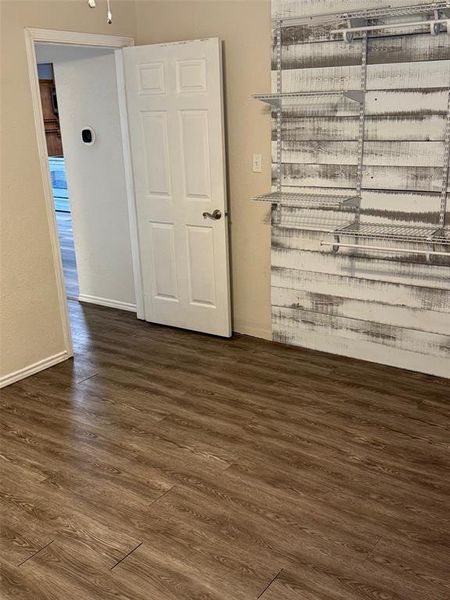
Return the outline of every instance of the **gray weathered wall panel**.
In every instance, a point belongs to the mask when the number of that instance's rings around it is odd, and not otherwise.
[[[430,265],[425,257],[391,252],[378,253],[341,249],[337,255],[319,244],[321,240],[332,240],[325,232],[301,230],[305,219],[315,219],[309,210],[283,207],[284,226],[272,225],[272,307],[274,340],[450,377],[450,258],[439,257]],[[443,34],[433,37],[419,27],[417,31],[369,39],[364,158],[361,217],[365,222],[425,225],[438,223],[450,68],[450,36]],[[287,106],[283,108],[282,183],[285,191],[303,190],[314,193],[352,193],[356,184],[358,113],[352,108],[329,98],[318,107],[314,98],[300,106]],[[313,28],[296,26],[283,28],[283,92],[360,89],[360,39],[349,45],[338,40],[330,41],[329,26]],[[273,0],[273,14],[308,16],[367,7],[367,3],[356,0]],[[315,218],[329,221],[330,229],[349,220],[349,214],[314,210]],[[413,248],[413,244],[361,239],[361,244]],[[402,6],[411,3],[395,0],[389,5]],[[370,7],[385,6],[385,2],[372,2]],[[276,146],[273,134],[273,155],[275,160]],[[272,79],[275,92],[275,62]]]

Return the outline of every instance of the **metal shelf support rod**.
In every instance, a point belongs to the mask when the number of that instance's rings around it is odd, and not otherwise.
[[[276,126],[277,134],[277,191],[281,193],[282,185],[282,107],[280,104],[277,108]],[[282,95],[282,32],[281,21],[279,20],[276,24],[276,45],[277,67],[277,94]]]
[[[276,158],[277,162],[277,179],[276,188],[278,193],[281,193],[282,187],[282,105],[281,103],[277,106],[276,115],[277,154]],[[277,72],[276,78],[277,89],[276,87],[277,94],[281,96],[283,91],[282,78],[282,20],[276,20],[276,50]],[[281,206],[277,205],[274,210],[272,206],[272,219],[274,223],[279,223],[281,218]]]
[[[444,147],[444,154],[442,176],[440,211],[439,223],[441,227],[445,226],[447,210],[447,199],[448,195],[447,192],[449,179],[450,145],[450,90],[449,88],[448,95],[447,114],[445,130]]]
[[[352,244],[348,243],[343,243],[336,241],[331,242],[324,241],[320,241],[320,246],[329,246],[337,248],[341,247],[344,248],[353,248],[376,251],[383,252],[392,252],[409,254],[432,255],[436,255],[450,257],[450,252],[429,250],[425,250],[403,249],[369,245]],[[435,244],[439,245],[439,241],[436,241]]]
[[[359,105],[358,147],[357,181],[356,195],[358,198],[358,209],[355,218],[355,222],[359,224],[360,218],[360,209],[362,190],[362,186],[364,163],[365,135],[365,102],[367,87],[367,67],[368,37],[366,31],[362,36],[361,59],[360,81],[361,93],[361,101]]]

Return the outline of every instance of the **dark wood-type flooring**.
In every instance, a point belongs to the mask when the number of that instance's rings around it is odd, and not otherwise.
[[[67,297],[71,299],[78,299],[79,290],[77,270],[76,259],[73,236],[71,213],[66,212],[56,211],[56,216],[59,240],[65,281]]]
[[[450,598],[450,406],[449,381],[240,336],[227,340],[137,322],[133,314],[71,302],[76,358],[4,389],[1,396],[1,527],[2,599],[75,600],[446,600]]]

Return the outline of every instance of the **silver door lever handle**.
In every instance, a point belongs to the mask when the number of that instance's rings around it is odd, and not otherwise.
[[[211,213],[209,212],[203,212],[203,217],[204,219],[208,218],[214,220],[219,220],[222,216],[222,214],[220,210],[216,209]]]

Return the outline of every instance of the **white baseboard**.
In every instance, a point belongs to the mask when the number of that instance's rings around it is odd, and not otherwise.
[[[0,388],[5,387],[55,365],[69,358],[69,353],[65,350],[18,370],[9,374],[0,377]]]
[[[233,324],[233,330],[234,332],[268,340],[272,340],[272,330],[270,329],[262,328],[256,325],[256,326],[252,324],[235,320]]]
[[[106,298],[99,297],[90,295],[80,294],[77,299],[81,302],[96,304],[102,306],[124,310],[132,312],[136,312],[136,304],[122,302]]]

